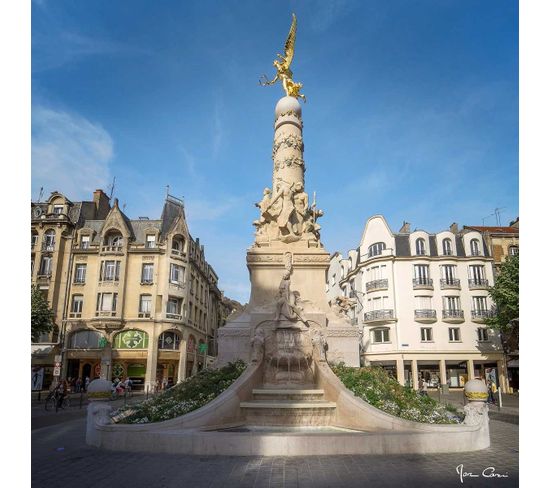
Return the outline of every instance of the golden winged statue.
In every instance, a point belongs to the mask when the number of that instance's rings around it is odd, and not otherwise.
[[[299,92],[303,85],[292,80],[293,72],[289,69],[294,56],[294,49],[296,36],[297,24],[296,14],[292,13],[292,22],[288,36],[284,48],[285,55],[277,54],[277,58],[273,63],[273,65],[277,71],[276,76],[270,81],[265,74],[259,83],[263,86],[272,85],[278,80],[282,81],[283,88],[288,96],[299,98],[306,100],[305,96]]]

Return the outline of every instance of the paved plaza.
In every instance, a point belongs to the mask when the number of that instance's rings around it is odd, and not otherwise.
[[[419,455],[355,456],[322,456],[287,458],[283,457],[218,457],[110,452],[86,446],[84,442],[85,420],[85,409],[74,408],[69,412],[51,413],[40,418],[55,418],[56,425],[40,420],[46,425],[40,428],[38,422],[33,423],[32,440],[32,486],[38,488],[91,487],[108,486],[144,488],[245,487],[401,487],[490,487],[501,488],[518,486],[518,424],[490,419],[492,448],[471,453]],[[482,477],[481,473],[488,467],[495,467],[494,473],[508,475],[508,478]],[[472,473],[480,477],[464,476],[462,485],[455,469],[462,464],[464,473]],[[39,413],[35,409],[33,416]]]

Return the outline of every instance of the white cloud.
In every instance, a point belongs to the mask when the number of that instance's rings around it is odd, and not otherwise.
[[[90,197],[91,192],[98,188],[105,188],[110,180],[109,164],[113,158],[113,140],[103,126],[91,122],[82,116],[41,106],[34,106],[32,113],[32,179],[33,195],[36,195],[40,187],[44,187],[46,196],[50,191],[58,190],[74,198]]]

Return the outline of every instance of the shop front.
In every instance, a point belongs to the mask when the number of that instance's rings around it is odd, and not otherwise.
[[[113,340],[111,356],[111,365],[109,377],[113,381],[117,378],[121,380],[128,378],[132,380],[133,390],[144,390],[147,366],[149,338],[147,333],[140,330],[131,329],[120,332],[116,335]]]

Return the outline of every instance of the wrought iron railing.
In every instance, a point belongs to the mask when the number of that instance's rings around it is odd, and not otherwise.
[[[55,243],[42,243],[42,248],[41,246],[42,251],[53,252],[55,248]]]
[[[392,319],[394,318],[394,309],[379,309],[381,310],[376,310],[369,312],[364,313],[364,320],[365,322],[377,320]]]
[[[495,316],[494,315],[494,311],[490,310],[473,310],[471,311],[472,317],[472,319],[483,319],[487,318]]]
[[[454,278],[442,278],[444,279],[440,279],[440,285],[442,289],[449,288],[455,288],[460,287],[460,279]]]
[[[428,286],[429,287],[433,287],[433,280],[430,278],[419,277],[421,278],[413,278],[412,283],[413,281],[413,287],[424,287]]]
[[[463,319],[464,317],[464,311],[462,310],[445,310],[445,308],[442,312],[443,319]]]
[[[430,309],[418,309],[414,310],[415,318],[432,319],[436,319],[437,317],[436,310]]]
[[[468,280],[469,286],[470,289],[481,288],[486,288],[490,285],[488,279],[480,279],[476,278],[474,279],[470,279]]]
[[[384,289],[388,288],[388,279],[377,279],[379,280],[374,280],[366,283],[366,292],[371,291],[379,289]]]

